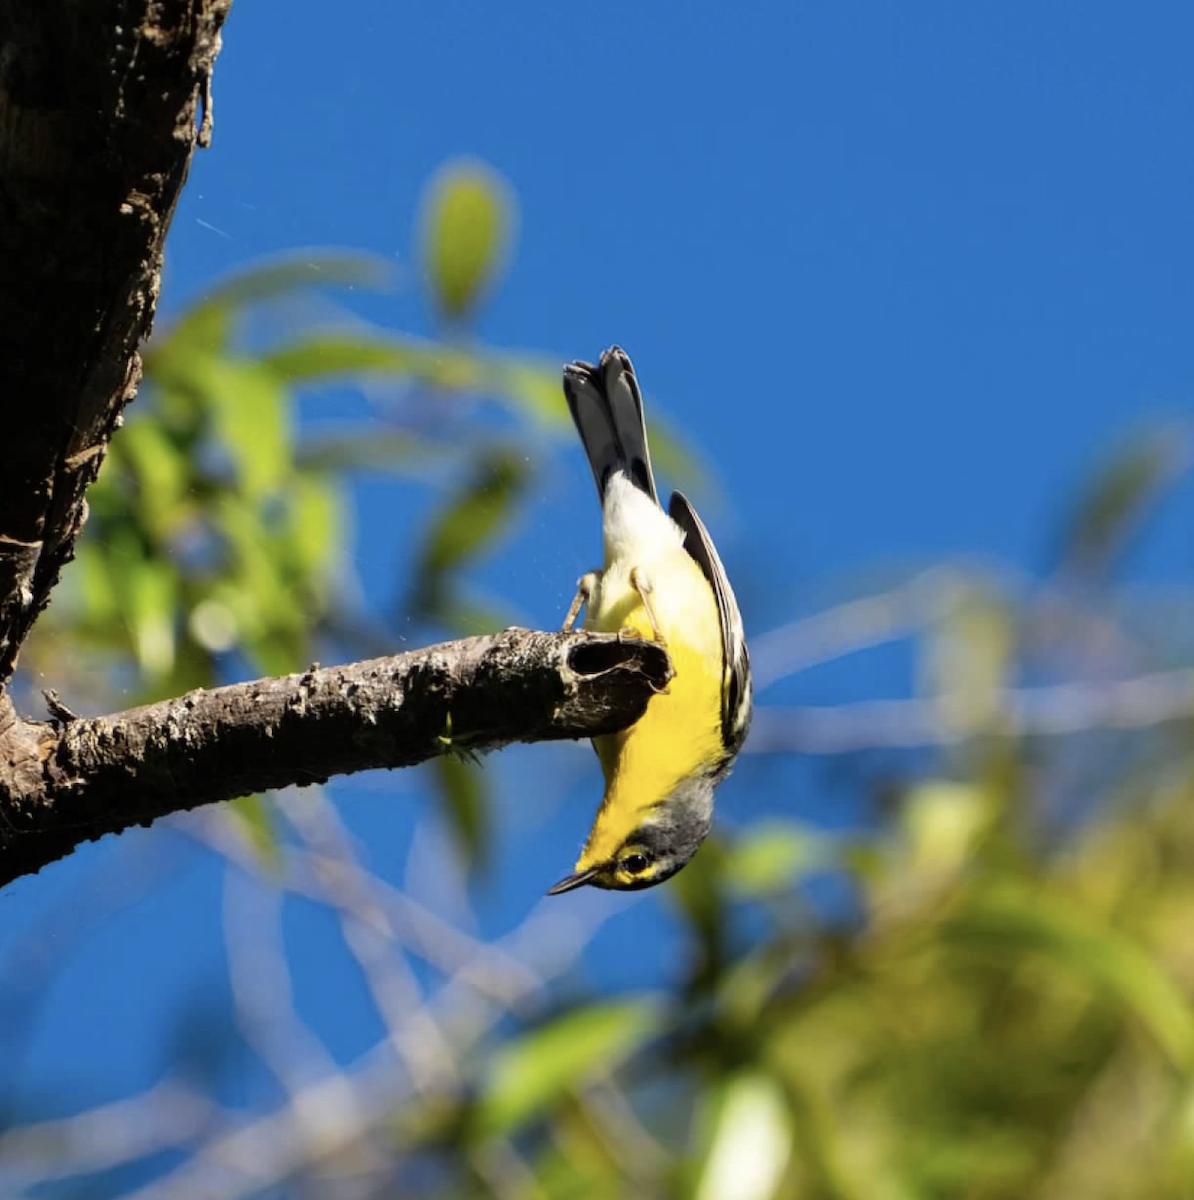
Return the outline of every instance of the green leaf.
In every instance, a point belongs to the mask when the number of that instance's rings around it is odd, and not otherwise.
[[[312,333],[295,342],[278,347],[263,355],[260,361],[285,379],[298,382],[325,381],[331,379],[377,373],[401,376],[424,373],[433,359],[426,348],[412,339],[341,333]]]
[[[146,365],[183,343],[215,354],[227,348],[233,319],[239,310],[254,302],[297,294],[313,287],[363,288],[378,291],[390,285],[392,274],[391,265],[380,257],[344,251],[311,250],[255,266],[216,285],[200,300],[193,304],[154,343]]]
[[[223,575],[210,586],[209,597],[230,609],[240,634],[239,645],[262,670],[275,675],[301,667],[307,653],[307,629],[318,617],[318,607],[308,595],[305,604],[296,603],[294,569],[279,552],[277,530],[264,521],[263,507],[236,493],[224,493],[211,515],[230,552],[230,561]]]
[[[216,432],[236,467],[241,485],[249,496],[260,496],[277,489],[291,468],[292,438],[290,394],[273,372],[256,362],[226,360],[211,360],[207,367],[205,384],[214,402]]]
[[[650,448],[653,467],[657,473],[674,487],[689,491],[700,488],[703,509],[712,508],[724,503],[716,475],[693,448],[687,445],[668,420],[662,418],[648,409]]]
[[[348,522],[338,488],[331,480],[321,475],[307,473],[294,477],[287,490],[289,535],[288,539],[292,559],[302,573],[312,579],[321,577],[334,562],[338,553],[344,547],[344,535]]]
[[[573,427],[562,388],[562,366],[556,363],[517,358],[494,358],[487,373],[490,385],[498,398],[508,406],[522,415],[558,433],[572,433]]]
[[[473,352],[455,345],[406,336],[348,334],[333,331],[308,335],[296,342],[276,347],[263,355],[260,361],[288,381],[301,383],[364,375],[373,375],[418,383],[437,391],[484,393],[501,390],[503,377],[502,358]]]
[[[714,986],[725,965],[725,946],[730,907],[727,901],[726,848],[715,832],[705,842],[688,866],[668,883],[666,893],[668,901],[677,907],[690,926],[694,941],[700,947],[696,957],[696,969],[689,983],[690,992],[697,994]]]
[[[498,270],[509,235],[511,205],[507,185],[490,167],[472,160],[450,163],[432,179],[424,205],[423,226],[423,257],[428,270],[435,301],[442,314],[454,320],[466,317],[474,308]]]
[[[737,895],[747,897],[763,896],[794,885],[804,873],[828,867],[833,862],[825,839],[813,831],[795,822],[777,820],[757,823],[732,843],[727,852],[724,877]]]
[[[230,348],[236,315],[230,303],[221,299],[213,298],[194,306],[183,314],[147,347],[144,360],[146,378],[155,382],[170,380],[175,372],[177,358],[184,354],[219,355]]]
[[[443,809],[465,862],[470,868],[481,864],[489,830],[489,812],[483,776],[479,766],[466,762],[454,752],[451,744],[445,744],[445,753],[433,761],[433,768]],[[461,752],[467,753],[467,747],[460,747]]]
[[[270,873],[275,873],[280,863],[280,841],[274,808],[259,794],[251,794],[231,800],[225,807],[226,816],[251,847],[261,867]]]
[[[1187,467],[1190,455],[1190,431],[1182,425],[1148,430],[1124,441],[1110,458],[1096,473],[1079,499],[1062,536],[1062,557],[1080,570],[1093,572],[1107,569],[1115,555],[1143,520],[1148,508],[1154,504],[1162,490]]]
[[[175,659],[175,616],[178,597],[177,577],[171,564],[166,559],[135,557],[121,562],[118,586],[120,590],[124,615],[132,634],[134,653],[141,671],[151,679],[160,678],[172,670]]]
[[[607,1075],[654,1033],[660,1020],[656,1003],[649,999],[635,999],[587,1006],[570,1012],[503,1045],[494,1056],[484,1090],[473,1115],[472,1132],[480,1138],[510,1134],[590,1078]]]
[[[719,922],[725,914],[724,893],[728,855],[724,841],[715,831],[705,842],[687,867],[670,881],[666,894],[698,928],[707,928],[712,922]]]
[[[432,440],[417,434],[383,427],[358,429],[349,428],[335,432],[322,431],[305,438],[295,451],[294,461],[297,469],[334,472],[361,469],[392,471],[412,476],[425,476],[460,457],[464,450],[460,446]]]
[[[1038,890],[1007,887],[976,896],[959,915],[946,923],[943,933],[965,948],[1011,948],[1018,952],[1035,951],[1044,955],[1047,960],[1070,971],[1096,989],[1115,998],[1123,1008],[1134,1015],[1179,1070],[1188,1070],[1194,1063],[1194,1014],[1181,990],[1142,945],[1083,911]]]
[[[187,494],[191,479],[190,462],[159,421],[134,414],[114,443],[114,456],[117,463],[126,462],[136,480],[138,516],[145,526],[160,534],[172,529],[178,517],[180,507],[189,503]]]
[[[120,607],[119,591],[112,567],[110,547],[92,539],[82,539],[75,549],[75,563],[71,572],[71,578],[79,581],[84,618],[88,625],[97,630],[105,629],[114,633],[119,627]]]
[[[198,601],[189,614],[187,628],[190,636],[196,644],[209,654],[226,653],[236,645],[240,637],[240,629],[235,612],[226,604],[209,596]]]
[[[901,814],[901,823],[907,835],[908,845],[899,849],[909,873],[920,883],[960,870],[966,863],[983,837],[990,831],[998,810],[998,799],[989,788],[972,783],[945,779],[925,779],[913,785],[907,790]]]
[[[695,1195],[696,1200],[772,1200],[777,1194],[792,1148],[792,1131],[783,1091],[772,1079],[760,1073],[746,1073],[730,1077],[717,1097],[716,1113],[701,1140],[707,1151]]]
[[[426,612],[429,603],[440,590],[443,576],[475,555],[496,537],[510,519],[515,501],[521,493],[526,477],[526,464],[512,452],[498,449],[489,451],[480,457],[470,478],[434,520],[427,536],[418,570],[418,606]]]

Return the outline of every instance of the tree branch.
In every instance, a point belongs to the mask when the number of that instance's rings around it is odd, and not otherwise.
[[[586,633],[551,634],[511,628],[499,634],[460,640],[381,659],[205,690],[104,717],[47,723],[20,719],[7,696],[0,694],[0,887],[66,855],[80,843],[182,810],[270,788],[324,782],[331,776],[372,768],[408,766],[450,751],[483,751],[511,742],[590,737],[624,728],[640,717],[651,695],[665,687],[672,673],[666,652],[656,644]]]
[[[0,393],[7,405],[0,434],[0,688],[12,674],[21,645],[48,600],[86,519],[85,490],[96,476],[112,434],[141,377],[138,345],[149,333],[158,293],[164,238],[197,141],[209,133],[210,113],[198,122],[230,0],[0,0],[0,280]]]

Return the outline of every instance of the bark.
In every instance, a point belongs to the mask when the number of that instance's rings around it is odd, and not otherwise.
[[[98,718],[75,718],[54,698],[52,722],[29,721],[18,716],[8,698],[0,695],[0,887],[65,855],[82,842],[178,811],[266,789],[325,782],[330,776],[372,768],[409,766],[444,753],[485,751],[510,742],[589,737],[622,729],[640,718],[650,697],[667,685],[672,673],[667,653],[657,644],[588,633],[545,633],[513,628],[498,634],[455,641],[395,656],[208,690]]]
[[[134,394],[140,375],[139,345],[150,330],[159,287],[164,238],[196,143],[210,136],[209,79],[230,0],[0,0],[0,688],[11,677],[21,645],[45,605],[86,519],[85,489],[95,477],[122,410]]]
[[[211,137],[210,78],[230,0],[0,0],[0,886],[38,870],[85,841],[197,805],[372,767],[402,767],[454,749],[483,750],[514,740],[582,737],[622,729],[641,715],[650,696],[671,678],[667,654],[657,646],[586,634],[550,635],[515,630],[364,663],[209,690],[102,718],[78,719],[50,695],[51,722],[23,720],[5,691],[22,645],[55,586],[86,520],[85,496],[140,379],[139,345],[149,334],[158,295],[164,239],[195,148]]]

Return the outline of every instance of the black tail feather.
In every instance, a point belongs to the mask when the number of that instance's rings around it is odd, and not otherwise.
[[[564,367],[564,389],[566,398],[592,470],[599,494],[602,498],[609,479],[615,471],[622,470],[633,483],[658,503],[658,497],[651,468],[641,395],[630,358],[616,345],[603,353],[597,366],[578,361]]]

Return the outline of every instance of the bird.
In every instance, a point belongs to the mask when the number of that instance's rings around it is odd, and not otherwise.
[[[626,730],[592,739],[605,779],[604,795],[574,870],[547,891],[553,896],[587,885],[627,892],[652,887],[670,878],[690,861],[711,829],[715,787],[726,777],[748,733],[752,708],[750,666],[742,619],[731,585],[705,525],[683,493],[673,492],[666,512],[660,504],[650,460],[641,392],[631,360],[619,346],[612,346],[595,365],[578,360],[563,367],[565,397],[595,480],[602,511],[604,566],[581,577],[563,628],[572,630],[583,606],[585,630],[627,633],[665,646],[675,673],[668,686],[650,699],[643,715]]]

